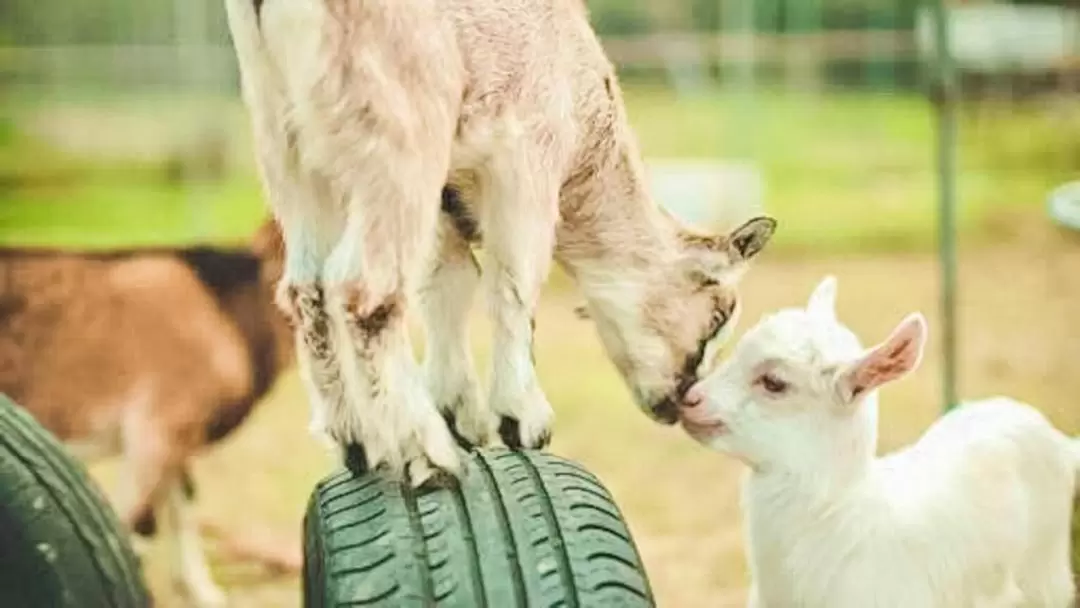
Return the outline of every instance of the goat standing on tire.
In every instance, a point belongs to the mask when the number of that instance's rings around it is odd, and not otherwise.
[[[552,411],[537,380],[532,359],[533,316],[553,256],[582,286],[605,347],[641,407],[659,422],[674,423],[677,401],[694,380],[708,344],[734,321],[738,276],[773,234],[775,221],[757,217],[728,235],[701,235],[684,228],[652,201],[613,70],[591,28],[581,0],[225,0],[269,205],[283,226],[287,263],[277,300],[295,323],[301,367],[313,405],[312,429],[343,446],[361,445],[367,466],[383,466],[418,485],[438,470],[457,473],[460,465],[444,415],[467,443],[485,444],[497,433],[511,447],[541,447],[549,440]],[[483,234],[484,278],[494,329],[494,365],[486,406],[481,403],[467,343],[467,317],[480,274],[467,237]],[[428,335],[424,368],[417,364],[407,336],[405,315],[416,295]],[[440,217],[440,193],[447,183],[461,204]],[[464,219],[479,225],[475,235],[458,229]]]

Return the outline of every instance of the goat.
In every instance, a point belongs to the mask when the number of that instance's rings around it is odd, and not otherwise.
[[[865,351],[854,333],[835,318],[836,280],[830,275],[816,287],[806,308],[789,308],[766,317],[739,340],[729,358],[688,391],[681,415],[683,429],[701,444],[741,460],[750,468],[742,490],[752,583],[750,606],[758,608],[943,608],[1009,606],[1066,608],[1075,596],[1069,553],[1070,519],[1080,471],[1080,449],[1033,407],[1002,397],[966,403],[942,417],[914,445],[884,457],[876,458],[878,388],[911,372],[919,365],[927,333],[925,320],[918,312],[907,316],[883,342]]]
[[[120,452],[125,465],[115,506],[122,521],[142,536],[155,534],[155,511],[164,507],[176,542],[178,570],[173,577],[199,606],[222,605],[225,596],[212,579],[199,539],[198,523],[190,503],[195,493],[188,462],[200,448],[223,439],[239,426],[293,359],[293,337],[284,317],[273,305],[273,289],[280,277],[283,255],[280,235],[274,222],[268,222],[258,231],[251,251],[205,247],[84,253],[43,250],[0,249],[0,391],[9,395],[81,458],[92,461]]]
[[[549,441],[552,411],[537,378],[532,359],[533,321],[540,289],[555,258],[582,287],[605,348],[641,408],[660,423],[675,424],[678,400],[694,381],[704,352],[719,343],[736,310],[736,286],[747,262],[767,245],[776,221],[758,216],[728,234],[706,235],[683,226],[651,199],[614,70],[590,25],[584,2],[575,0],[225,0],[266,199],[283,228],[287,262],[276,300],[294,322],[300,370],[312,404],[311,431],[342,447],[353,471],[378,468],[418,485],[440,472],[460,474],[460,462],[451,429],[469,446],[500,439],[511,447],[541,448]],[[493,368],[485,402],[481,401],[467,341],[468,311],[482,278],[493,323]],[[415,302],[426,327],[427,355],[419,365],[407,338],[405,318]],[[482,238],[485,260],[482,274],[468,237]]]

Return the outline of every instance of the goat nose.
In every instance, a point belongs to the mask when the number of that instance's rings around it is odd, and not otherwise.
[[[687,391],[683,398],[683,407],[688,408],[694,408],[704,403],[706,399],[705,391],[700,384],[695,384]]]

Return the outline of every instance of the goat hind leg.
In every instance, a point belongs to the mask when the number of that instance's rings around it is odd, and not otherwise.
[[[493,418],[481,400],[473,360],[469,346],[468,322],[474,295],[479,283],[480,269],[469,243],[450,219],[444,216],[440,222],[439,240],[426,279],[420,293],[420,301],[426,336],[424,371],[428,387],[436,403],[459,442],[466,447],[486,445],[494,433]]]
[[[166,529],[174,542],[181,546],[182,560],[177,562],[172,578],[199,608],[224,606],[226,602],[226,596],[213,580],[207,565],[197,530],[186,530],[177,516],[178,501],[190,504],[190,481],[184,455],[193,453],[197,443],[192,439],[198,434],[179,429],[162,428],[146,409],[140,408],[129,413],[124,419],[121,430],[126,478],[122,492],[117,501],[117,510],[122,521],[130,528],[138,522],[154,517],[156,507],[165,506],[172,523]]]
[[[175,581],[195,604],[201,607],[214,607],[226,605],[226,599],[224,594],[214,581],[206,557],[196,513],[192,502],[192,498],[185,489],[181,478],[177,476],[170,483],[166,500],[170,531],[173,536],[174,548],[174,575]]]
[[[495,161],[485,192],[484,243],[488,259],[484,274],[493,326],[493,366],[488,407],[499,417],[499,435],[509,447],[543,448],[550,440],[550,428],[553,412],[536,376],[533,353],[534,318],[541,288],[551,266],[558,213],[558,186],[548,173],[535,168],[546,164],[529,162],[529,154],[510,154],[505,158],[514,160]]]

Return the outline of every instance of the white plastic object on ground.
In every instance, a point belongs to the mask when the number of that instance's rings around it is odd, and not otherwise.
[[[726,230],[764,212],[765,184],[760,168],[751,161],[728,159],[721,160],[664,158],[647,161],[648,180],[653,196],[676,217],[704,229]]]
[[[1048,198],[1048,213],[1053,221],[1067,228],[1080,231],[1080,181],[1073,181],[1060,186],[1051,192]]]

